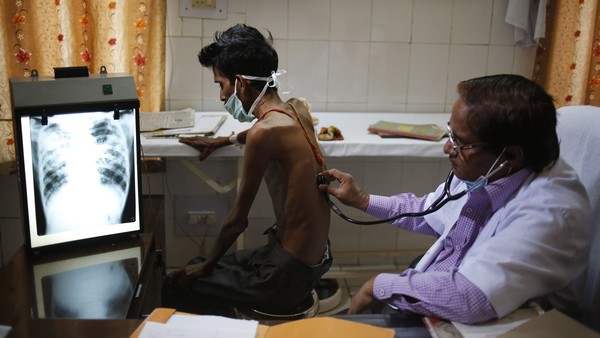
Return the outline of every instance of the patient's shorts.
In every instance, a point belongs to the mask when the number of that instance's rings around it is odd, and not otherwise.
[[[190,288],[193,296],[186,296],[178,292],[174,285],[173,275],[168,275],[163,285],[162,298],[162,306],[174,308],[180,311],[209,314],[230,315],[227,309],[234,307],[240,309],[256,309],[264,312],[281,314],[294,312],[299,304],[307,297],[323,275],[330,269],[332,258],[329,240],[322,262],[315,266],[309,266],[293,256],[282,248],[275,235],[275,231],[273,227],[264,232],[269,236],[268,244],[258,249],[249,249],[237,251],[222,257],[209,275],[195,279]],[[204,261],[204,257],[198,257],[191,260],[188,264],[194,264]]]

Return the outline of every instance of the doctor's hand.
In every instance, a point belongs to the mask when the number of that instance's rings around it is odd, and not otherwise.
[[[378,302],[373,295],[373,288],[375,279],[375,275],[363,285],[351,299],[350,305],[347,314],[356,314],[361,313],[368,309],[374,305]]]
[[[327,182],[338,181],[339,185],[337,187],[328,183],[319,185],[319,189],[328,193],[334,196],[339,200],[346,205],[365,211],[369,204],[369,194],[362,190],[362,189],[350,174],[342,172],[336,169],[330,169],[319,173],[324,177]]]
[[[193,137],[180,137],[178,142],[188,145],[192,147],[200,152],[199,160],[202,161],[208,157],[212,152],[220,148],[231,144],[228,137],[219,137],[215,138],[203,136],[195,136]]]

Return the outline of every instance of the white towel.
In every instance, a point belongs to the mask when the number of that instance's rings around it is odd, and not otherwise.
[[[516,45],[522,47],[529,47],[537,45],[539,39],[545,37],[546,0],[509,0],[505,20],[509,24],[514,26],[514,37]]]

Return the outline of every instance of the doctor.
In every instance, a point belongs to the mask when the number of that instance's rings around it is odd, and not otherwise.
[[[581,300],[588,258],[591,217],[590,204],[584,188],[573,169],[559,157],[559,142],[556,132],[557,114],[551,97],[532,81],[516,75],[499,75],[471,79],[458,84],[459,97],[454,105],[448,126],[448,139],[443,150],[449,157],[455,178],[449,186],[452,195],[473,187],[463,198],[449,202],[439,210],[425,216],[401,218],[391,223],[402,229],[434,236],[438,239],[415,267],[407,269],[400,274],[379,274],[367,281],[351,300],[349,313],[361,313],[379,301],[399,309],[465,323],[476,323],[505,316],[529,300],[536,299],[564,311],[571,311]],[[435,191],[420,198],[407,192],[389,197],[368,194],[360,188],[350,174],[331,169],[321,173],[327,181],[318,188],[338,198],[343,203],[382,219],[390,218],[398,213],[423,211],[444,192],[444,183]]]

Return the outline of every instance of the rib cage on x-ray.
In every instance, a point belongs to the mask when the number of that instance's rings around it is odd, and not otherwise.
[[[43,208],[43,217],[38,216],[38,223],[45,224],[45,229],[38,228],[38,235],[47,234],[71,230],[81,227],[115,224],[130,216],[122,214],[131,195],[129,191],[133,174],[133,142],[135,127],[133,111],[122,111],[119,119],[114,119],[112,112],[77,113],[48,116],[48,125],[42,125],[40,117],[31,118],[31,132],[34,177],[36,177],[36,192]]]

